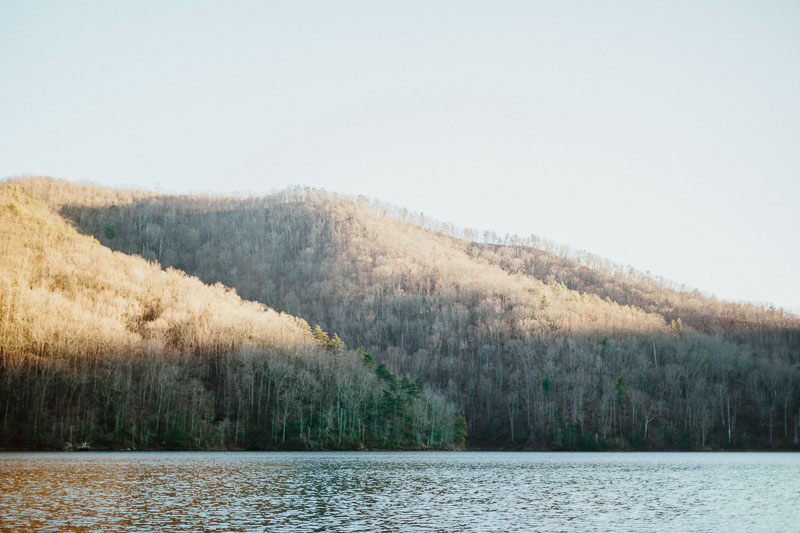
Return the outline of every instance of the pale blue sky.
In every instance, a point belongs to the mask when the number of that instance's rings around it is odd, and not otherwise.
[[[162,2],[41,2],[0,0],[0,177],[30,174],[170,191],[266,192],[296,184],[373,197],[464,227],[539,236],[655,273],[727,299],[767,302],[800,311],[800,1],[636,2]]]

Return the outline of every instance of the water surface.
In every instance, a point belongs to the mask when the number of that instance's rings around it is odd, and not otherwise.
[[[588,453],[506,452],[216,453],[0,453],[0,528],[9,530],[228,531],[599,531],[800,532],[800,453]]]

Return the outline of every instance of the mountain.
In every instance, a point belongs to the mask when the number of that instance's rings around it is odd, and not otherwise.
[[[234,289],[218,284],[208,285],[173,268],[163,269],[145,259],[111,250],[92,237],[78,233],[55,209],[58,197],[41,198],[42,187],[80,195],[86,206],[105,206],[106,190],[94,195],[89,189],[50,181],[0,183],[0,448],[59,448],[86,444],[92,448],[250,449],[342,449],[366,447],[444,448],[458,446],[463,438],[453,406],[415,380],[396,375],[366,352],[347,349],[339,337],[301,319],[240,298]],[[114,228],[104,228],[101,240],[114,239]]]
[[[362,346],[394,372],[410,376],[445,397],[466,420],[471,447],[529,449],[690,449],[797,448],[800,419],[800,317],[771,307],[720,301],[590,256],[563,252],[534,238],[477,236],[385,204],[300,188],[262,197],[178,196],[118,190],[39,179],[11,181],[106,246],[234,289],[243,296],[337,332],[349,346]]]

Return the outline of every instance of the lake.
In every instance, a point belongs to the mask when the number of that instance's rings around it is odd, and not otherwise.
[[[541,531],[800,532],[800,453],[577,453],[520,452],[310,452],[275,453],[235,452],[182,453],[170,452],[0,453],[0,530],[229,531]]]

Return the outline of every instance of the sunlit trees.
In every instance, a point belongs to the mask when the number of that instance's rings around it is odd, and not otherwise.
[[[800,318],[770,307],[723,302],[593,256],[556,247],[540,239],[484,234],[482,243],[463,239],[464,233],[400,209],[306,189],[290,190],[264,198],[172,197],[41,180],[21,181],[17,184],[76,223],[85,232],[121,252],[154,256],[164,266],[184,270],[204,281],[234,287],[241,296],[302,317],[316,327],[300,326],[316,347],[335,355],[334,338],[366,349],[372,360],[362,353],[356,357],[384,392],[361,403],[367,420],[361,434],[401,435],[388,425],[378,430],[379,414],[399,413],[401,400],[388,381],[374,374],[377,369],[424,380],[425,388],[443,394],[468,423],[470,445],[542,448],[604,448],[608,447],[689,448],[795,447],[800,410]],[[316,414],[297,411],[298,426],[313,439],[320,420]],[[167,313],[152,321],[142,320],[134,332],[158,331]],[[301,404],[316,394],[311,382],[294,393],[293,402]],[[172,337],[197,342],[173,322]],[[114,220],[115,238],[105,239],[105,221]],[[276,411],[271,411],[276,429],[284,427]],[[69,287],[71,275],[57,281]],[[146,304],[134,316],[146,317]],[[9,288],[9,302],[19,296]],[[405,409],[415,414],[421,403]]]
[[[71,194],[53,182],[34,181],[29,189],[7,184],[0,185],[0,413],[0,447],[63,447],[69,443],[87,442],[98,448],[194,448],[317,449],[375,447],[450,447],[458,445],[453,426],[457,416],[454,407],[421,384],[402,378],[403,417],[374,416],[370,409],[395,392],[355,350],[348,350],[340,338],[300,319],[242,299],[231,289],[220,284],[208,285],[177,270],[113,251],[71,228],[45,201],[68,202]],[[162,237],[151,217],[155,207],[138,212],[131,227],[112,236],[104,229],[98,238],[133,243],[137,251],[157,249],[151,240]],[[124,207],[115,208],[115,224],[127,224]],[[114,205],[125,206],[124,196],[112,195]],[[105,224],[106,213],[96,219],[93,223]]]

